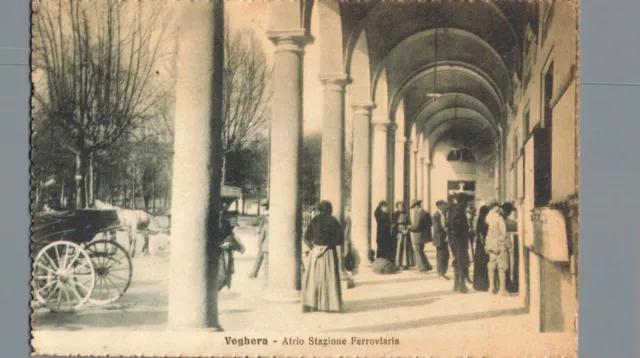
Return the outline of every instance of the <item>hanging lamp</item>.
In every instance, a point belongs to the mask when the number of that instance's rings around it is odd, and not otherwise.
[[[435,100],[436,99],[442,96],[442,94],[437,92],[437,60],[438,38],[438,28],[436,28],[435,31],[435,35],[434,56],[434,69],[433,92],[427,92],[426,96]]]

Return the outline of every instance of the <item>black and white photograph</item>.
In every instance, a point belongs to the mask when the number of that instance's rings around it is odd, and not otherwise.
[[[579,75],[578,2],[573,0],[399,1],[341,1],[337,0],[237,1],[32,0],[31,34],[31,256],[31,344],[34,354],[117,356],[394,356],[577,356],[579,232]]]

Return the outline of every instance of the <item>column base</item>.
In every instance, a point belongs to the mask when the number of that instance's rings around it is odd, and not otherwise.
[[[301,295],[300,291],[291,289],[270,289],[268,288],[264,298],[268,302],[291,303],[297,303],[301,301]]]
[[[167,330],[171,331],[182,332],[224,332],[224,330],[220,325],[213,327],[198,327],[176,326],[172,326],[170,323],[167,328]]]

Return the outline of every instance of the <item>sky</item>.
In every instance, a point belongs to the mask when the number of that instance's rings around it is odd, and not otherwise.
[[[246,29],[253,30],[266,56],[269,65],[273,67],[273,58],[275,47],[267,37],[266,32],[269,28],[269,3],[264,1],[254,1],[226,0],[225,5],[225,11],[227,26],[232,30]],[[304,77],[305,88],[304,99],[304,125],[305,133],[317,132],[321,128],[320,124],[322,95],[322,90],[317,77],[316,63],[309,57],[316,51],[310,46],[306,46],[307,58],[305,62]],[[163,86],[172,83],[171,68],[175,66],[175,57],[170,55],[175,49],[175,38],[165,35],[165,39],[162,44],[164,53],[169,53],[156,63],[157,75],[154,79],[155,85]],[[176,2],[164,0],[144,1],[139,3],[145,13],[162,2],[169,14],[170,22],[169,29],[175,30],[178,11],[176,7]],[[32,76],[36,90],[43,89],[44,79],[38,71],[33,71]],[[48,2],[44,1],[41,6],[54,7],[57,1]],[[156,35],[160,33],[159,29],[155,31]]]

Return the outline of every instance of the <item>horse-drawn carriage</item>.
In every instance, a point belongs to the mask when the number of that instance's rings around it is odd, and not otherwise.
[[[128,251],[113,239],[107,239],[107,232],[118,228],[120,224],[116,210],[76,210],[71,211],[44,213],[36,215],[33,223],[31,248],[33,263],[32,289],[34,298],[54,311],[67,311],[76,309],[88,302],[96,304],[106,304],[119,299],[129,287],[132,276],[132,264]]]

